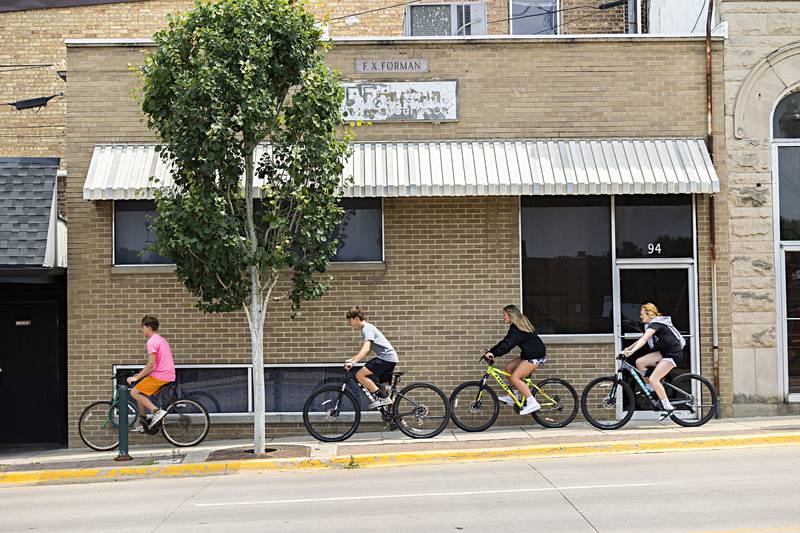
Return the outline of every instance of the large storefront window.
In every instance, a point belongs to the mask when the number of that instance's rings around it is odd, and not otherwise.
[[[524,312],[534,323],[540,334],[575,334],[608,333],[612,331],[612,303],[610,197],[522,197],[522,220],[523,296]]]
[[[615,212],[616,252],[617,258],[684,258],[693,257],[693,229],[692,200],[690,195],[615,196]]]
[[[127,200],[125,201],[116,201],[114,205],[114,264],[120,265],[166,264],[170,262],[165,258],[149,249],[150,245],[156,241],[156,232],[151,226],[150,222],[156,215],[155,202],[146,200]]]
[[[800,146],[780,146],[778,151],[779,191],[780,213],[780,240],[785,241],[800,241]]]

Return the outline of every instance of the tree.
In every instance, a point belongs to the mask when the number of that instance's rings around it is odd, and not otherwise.
[[[255,413],[255,453],[263,453],[265,442],[263,340],[266,309],[271,299],[290,298],[294,315],[302,301],[322,296],[329,286],[314,273],[324,272],[337,244],[334,235],[343,213],[338,201],[342,191],[343,161],[348,152],[350,132],[344,128],[340,107],[344,94],[339,78],[323,63],[324,46],[312,16],[301,7],[284,0],[222,0],[217,3],[198,2],[189,13],[170,18],[168,26],[154,36],[156,49],[146,56],[142,69],[142,109],[160,140],[160,155],[172,163],[172,184],[159,184],[155,193],[158,216],[154,221],[158,251],[176,264],[176,274],[204,312],[245,311],[251,335]],[[254,162],[254,151],[263,142],[269,143],[261,158]],[[291,282],[278,284],[282,272],[290,272]]]

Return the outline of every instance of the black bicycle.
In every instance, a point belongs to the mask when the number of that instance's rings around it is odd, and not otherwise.
[[[153,436],[160,431],[166,440],[175,446],[182,447],[194,446],[201,443],[206,437],[210,428],[210,418],[208,412],[202,404],[185,396],[179,383],[175,382],[162,388],[154,403],[166,411],[166,416],[150,429],[145,418],[141,418],[143,432]],[[97,401],[85,408],[78,421],[79,434],[83,442],[90,448],[97,451],[109,451],[118,447],[119,443],[120,406],[116,386],[111,400]],[[133,432],[139,417],[135,400],[129,399],[127,407],[127,423],[129,432]],[[112,379],[121,384],[126,377],[115,375]]]
[[[382,419],[392,429],[396,428],[406,435],[413,438],[431,438],[441,433],[447,425],[450,417],[450,404],[444,393],[433,384],[421,382],[412,383],[398,391],[399,379],[407,372],[393,372],[389,386],[389,392],[392,403],[378,408]],[[337,442],[346,440],[356,432],[361,420],[361,405],[348,385],[355,383],[371,402],[376,400],[375,396],[353,378],[353,370],[348,369],[341,384],[321,387],[313,392],[306,401],[303,410],[303,422],[310,435],[323,442]]]
[[[644,373],[628,362],[624,353],[617,355],[620,365],[615,375],[596,378],[587,384],[581,395],[581,410],[586,420],[596,428],[606,430],[618,429],[623,426],[630,420],[637,408],[649,408],[655,411],[663,411],[661,402],[653,391],[648,390],[643,380]],[[713,385],[704,377],[691,373],[684,373],[672,379],[666,378],[662,380],[668,399],[675,409],[670,417],[677,424],[687,427],[696,427],[705,424],[718,412],[718,397]],[[636,393],[625,378],[627,374],[636,387]]]

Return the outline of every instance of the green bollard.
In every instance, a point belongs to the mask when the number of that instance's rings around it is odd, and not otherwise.
[[[133,458],[129,455],[128,438],[128,385],[119,385],[118,390],[118,401],[117,405],[118,411],[119,447],[119,452],[114,461],[129,461]]]

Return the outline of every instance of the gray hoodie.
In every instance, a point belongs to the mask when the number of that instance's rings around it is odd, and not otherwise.
[[[686,343],[685,340],[678,330],[676,329],[672,323],[671,317],[667,316],[659,316],[651,319],[651,322],[658,323],[663,325],[667,327],[677,338],[679,340],[681,349],[684,348]],[[654,343],[652,336],[648,340],[648,345],[652,350]]]

